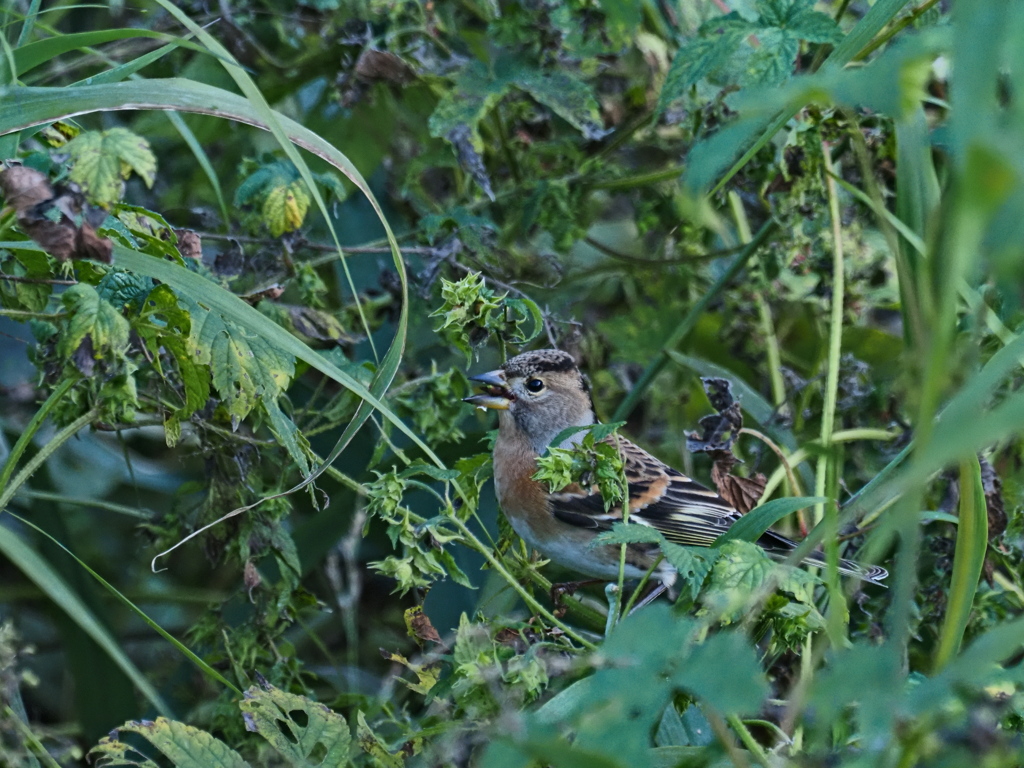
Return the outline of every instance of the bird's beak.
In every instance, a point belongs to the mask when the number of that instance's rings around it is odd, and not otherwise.
[[[506,387],[506,380],[504,371],[499,369],[469,377],[470,381],[484,385],[484,392],[465,398],[464,401],[479,408],[501,410],[508,410],[514,397]]]

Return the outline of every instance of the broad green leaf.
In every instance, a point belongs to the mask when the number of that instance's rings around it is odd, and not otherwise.
[[[756,542],[764,532],[784,517],[797,511],[828,500],[823,497],[792,497],[772,500],[752,510],[731,526],[728,531],[720,536],[712,545],[718,547],[730,541],[739,540],[750,542]]]
[[[65,53],[122,39],[146,37],[166,41],[171,44],[164,48],[186,47],[199,52],[206,51],[196,44],[165,33],[138,28],[130,29],[112,29],[75,33],[64,33],[20,46],[14,49],[14,57],[16,64],[16,71],[19,76]]]
[[[740,631],[727,631],[710,636],[702,643],[693,648],[687,660],[679,666],[673,678],[674,684],[696,695],[698,699],[720,712],[728,714],[753,714],[759,711],[769,691],[768,686],[757,655],[748,638]]]
[[[193,358],[198,365],[210,366],[213,385],[222,399],[233,424],[237,426],[262,400],[275,400],[288,386],[294,371],[294,359],[267,341],[264,336],[249,330],[216,311],[210,310],[183,294],[179,299],[188,310],[191,317],[190,344]]]
[[[588,140],[598,140],[608,133],[602,126],[598,102],[589,86],[562,70],[543,71],[529,67],[519,66],[510,78],[513,85],[527,93],[539,102],[545,105],[580,132]]]
[[[73,165],[70,175],[71,180],[78,183],[91,201],[105,207],[111,205],[120,199],[124,181],[134,170],[150,188],[155,180],[156,160],[147,141],[127,129],[119,127],[100,132],[90,131],[81,134],[68,143],[65,148],[70,154]]]
[[[155,721],[129,721],[115,730],[116,735],[104,738],[90,753],[100,760],[109,754],[112,758],[124,754],[124,746],[119,739],[120,733],[135,734],[145,739],[168,759],[175,768],[250,768],[249,764],[236,752],[211,734],[189,725],[159,716]],[[128,766],[134,763],[120,763]]]
[[[71,356],[88,336],[92,345],[91,355],[97,359],[103,359],[109,356],[116,358],[122,355],[128,346],[130,326],[127,320],[107,301],[100,296],[96,289],[84,282],[69,287],[60,298],[68,311],[69,317],[67,330],[60,340],[59,351],[62,356]]]
[[[324,705],[297,694],[289,693],[266,684],[250,687],[239,704],[247,730],[258,733],[269,742],[274,749],[295,766],[343,766],[347,764],[351,743],[350,728],[345,719]],[[295,719],[298,713],[304,715],[301,726]]]
[[[728,64],[736,53],[745,36],[744,31],[736,30],[710,38],[696,38],[679,49],[675,55],[658,98],[656,115],[662,114],[671,103],[685,95],[690,88],[702,79],[707,77]]]

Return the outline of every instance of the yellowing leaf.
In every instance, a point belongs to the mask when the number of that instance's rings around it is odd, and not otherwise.
[[[132,762],[116,763],[114,759],[123,758],[130,748],[119,740],[119,732],[133,733],[143,737],[159,750],[177,768],[250,768],[249,764],[237,753],[212,735],[189,725],[160,717],[153,721],[129,721],[99,743],[89,754],[96,756],[96,764],[120,765],[155,765],[152,761],[134,762],[137,751],[131,748]]]
[[[285,692],[268,684],[250,687],[244,694],[244,700],[239,704],[247,730],[258,733],[270,743],[273,748],[294,765],[307,765],[342,766],[347,764],[351,742],[349,725],[345,719],[324,705],[300,695]],[[296,712],[304,715],[301,726],[296,719]]]
[[[92,348],[92,358],[101,359],[108,355],[116,357],[124,353],[129,342],[129,323],[109,302],[102,298],[91,285],[80,283],[69,288],[61,297],[70,317],[67,330],[59,343],[59,354],[66,356],[73,354],[88,337]]]
[[[277,237],[287,232],[297,230],[302,224],[310,204],[310,198],[304,181],[298,180],[284,186],[276,187],[270,190],[264,202],[262,211],[264,221],[273,236]]]
[[[147,141],[123,127],[100,132],[92,131],[81,134],[67,144],[73,165],[69,178],[80,186],[91,202],[108,207],[120,199],[124,181],[134,170],[150,188],[155,180],[156,160]]]

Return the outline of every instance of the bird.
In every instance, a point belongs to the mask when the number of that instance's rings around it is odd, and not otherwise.
[[[598,488],[573,484],[555,493],[535,478],[538,459],[551,447],[569,448],[581,442],[584,432],[577,432],[554,446],[550,445],[565,429],[598,424],[587,380],[570,354],[555,348],[524,352],[507,360],[500,368],[468,377],[483,390],[463,400],[473,406],[497,411],[499,427],[493,450],[494,485],[499,504],[513,529],[527,545],[552,562],[594,579],[613,581],[619,577],[620,545],[594,545],[595,538],[623,520],[622,503],[608,508]],[[616,444],[623,462],[629,502],[628,522],[652,527],[675,544],[708,547],[742,517],[739,512],[720,495],[668,465],[619,434],[604,438]],[[623,577],[632,580],[641,579],[659,559],[657,544],[628,544]],[[881,584],[889,573],[879,566],[866,566],[841,558],[838,571],[866,582]],[[797,543],[769,529],[756,542],[771,555],[781,559],[792,551]],[[664,588],[671,585],[677,574],[664,560],[655,573]],[[804,561],[817,567],[826,564],[821,553],[810,553]]]

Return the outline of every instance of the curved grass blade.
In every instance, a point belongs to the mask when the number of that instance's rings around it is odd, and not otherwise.
[[[8,528],[0,526],[0,552],[47,595],[62,611],[99,645],[132,682],[157,711],[169,717],[173,716],[169,707],[159,693],[121,649],[117,642],[78,596],[66,583],[47,561],[40,556],[35,550]],[[36,526],[18,517],[22,522],[37,530]]]
[[[729,541],[740,540],[753,543],[773,525],[783,518],[799,510],[828,501],[825,497],[788,497],[769,501],[746,514],[713,542],[712,546],[717,547]]]
[[[176,46],[186,47],[204,54],[209,52],[203,47],[170,34],[137,28],[123,28],[61,34],[24,45],[14,50],[15,70],[19,76],[66,53],[83,48],[123,39],[144,37],[165,41]]]
[[[335,228],[326,204],[309,168],[292,143],[276,113],[270,106],[263,94],[251,77],[220,42],[192,20],[173,3],[168,0],[155,1],[186,27],[216,56],[257,112],[265,121],[267,128],[274,136],[282,150],[298,170],[317,206],[327,226],[336,248],[365,333],[375,358],[379,358],[362,304],[358,300],[358,294]],[[394,255],[400,260],[391,230],[368,187],[363,190],[374,206],[392,244]],[[403,293],[406,289],[405,276],[400,267]],[[400,346],[404,346],[404,328],[399,335],[403,336]],[[407,303],[407,297],[403,295],[403,308]]]
[[[960,464],[960,496],[957,532],[952,574],[945,615],[934,660],[934,670],[941,670],[959,651],[969,619],[981,574],[988,543],[988,522],[986,501],[982,483],[980,463],[976,455]]]
[[[11,512],[11,516],[40,533],[69,555],[110,593],[144,621],[160,635],[175,647],[201,671],[212,679],[224,685],[240,696],[242,691],[205,662],[187,647],[171,635],[107,581],[63,544],[48,533],[31,522]],[[160,713],[171,716],[166,709],[162,709]]]

